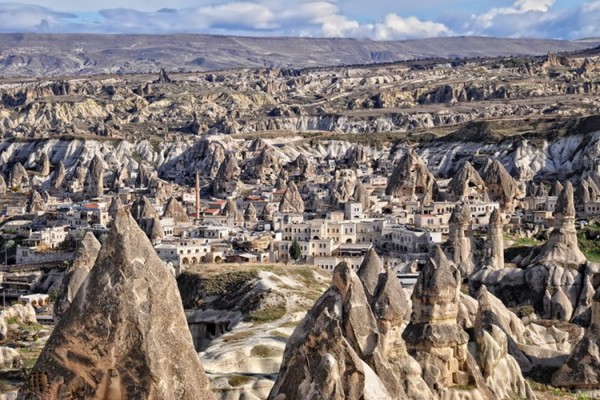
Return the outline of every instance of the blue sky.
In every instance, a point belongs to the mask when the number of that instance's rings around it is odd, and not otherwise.
[[[469,35],[571,39],[600,36],[600,0],[421,0],[417,1],[397,0],[137,0],[20,0],[15,2],[0,1],[0,32],[37,32],[146,33],[166,34],[179,32],[267,36],[353,37],[386,40],[444,36]]]

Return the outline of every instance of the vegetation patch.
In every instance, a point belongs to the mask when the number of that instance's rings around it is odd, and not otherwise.
[[[285,304],[279,304],[272,306],[267,306],[250,312],[247,317],[246,320],[250,322],[259,323],[264,323],[271,322],[277,320],[281,318],[285,315],[287,310]]]
[[[265,358],[269,358],[276,357],[280,355],[280,351],[272,347],[267,346],[263,345],[258,345],[254,347],[253,347],[251,351],[251,355],[255,357]]]
[[[227,378],[229,383],[232,387],[239,387],[244,385],[250,382],[250,378],[248,376],[240,375],[232,375]]]

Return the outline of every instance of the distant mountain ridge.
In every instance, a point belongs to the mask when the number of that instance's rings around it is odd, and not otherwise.
[[[177,72],[218,70],[234,68],[277,67],[294,68],[381,63],[433,57],[448,58],[541,55],[551,52],[563,52],[580,51],[600,45],[600,38],[575,41],[536,39],[506,39],[482,37],[454,37],[396,41],[377,41],[358,39],[275,37],[245,37],[180,34],[176,35],[119,35],[69,34],[0,34],[0,77],[29,77],[157,72],[161,68]]]

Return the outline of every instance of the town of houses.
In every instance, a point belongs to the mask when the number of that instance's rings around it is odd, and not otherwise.
[[[238,172],[227,176],[227,158],[213,180],[197,170],[188,177],[186,186],[160,179],[156,173],[142,167],[135,173],[105,173],[103,160],[97,155],[86,167],[80,166],[68,184],[62,165],[53,166],[54,172],[44,185],[38,185],[20,163],[12,167],[8,186],[3,182],[3,192],[13,191],[28,195],[26,204],[6,202],[3,207],[1,233],[4,239],[16,241],[13,263],[18,267],[70,260],[83,232],[92,230],[99,237],[107,233],[117,209],[126,206],[151,240],[160,258],[178,273],[195,265],[210,263],[294,263],[314,265],[331,272],[342,260],[357,270],[368,250],[375,249],[385,264],[399,275],[415,274],[426,261],[428,252],[437,244],[443,245],[451,255],[453,243],[462,238],[484,238],[493,212],[498,209],[505,230],[531,228],[553,226],[553,213],[562,184],[557,182],[516,181],[497,160],[488,157],[478,170],[468,162],[463,163],[449,180],[436,179],[420,156],[410,148],[395,164],[386,159],[358,162],[349,167],[346,160],[316,160],[301,156],[293,164],[291,173],[285,174],[272,168],[264,145],[258,156],[263,163],[259,172],[240,171],[236,164],[228,167]],[[592,178],[581,180],[576,189],[578,212],[581,217],[600,215],[600,190]],[[290,248],[298,243],[300,253],[296,260],[292,258]]]

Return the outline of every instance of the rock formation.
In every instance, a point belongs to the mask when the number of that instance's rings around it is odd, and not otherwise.
[[[447,250],[450,254],[450,258],[458,268],[462,276],[467,277],[473,273],[475,266],[473,256],[474,244],[471,229],[471,213],[468,205],[455,205],[449,221],[449,230],[448,241],[446,245]]]
[[[0,172],[0,196],[4,195],[6,193],[7,187],[6,182],[3,175]]]
[[[593,298],[591,323],[584,336],[577,344],[573,350],[565,363],[552,377],[552,385],[556,387],[562,387],[587,390],[596,390],[600,389],[600,354],[599,350],[600,336],[600,290],[597,290]]]
[[[363,182],[358,181],[354,191],[353,196],[354,201],[361,203],[364,211],[368,210],[370,206],[370,202],[369,193],[367,189],[362,183]]]
[[[123,204],[119,196],[116,196],[112,197],[111,202],[108,209],[108,212],[111,217],[111,218],[115,218],[119,209],[123,207]]]
[[[487,189],[487,193],[490,200],[499,202],[502,208],[510,212],[514,211],[516,198],[520,195],[518,182],[508,173],[502,163],[496,159],[488,159],[481,171],[480,175],[484,182]]]
[[[467,160],[459,169],[448,184],[450,200],[455,201],[461,201],[474,200],[489,201],[485,182],[479,174]]]
[[[576,188],[574,195],[576,207],[577,211],[583,211],[585,204],[592,202],[596,202],[600,200],[600,189],[593,179],[589,177],[582,178]]]
[[[231,193],[231,184],[237,186],[241,171],[238,165],[237,160],[233,154],[227,153],[224,160],[221,164],[211,185],[212,191],[215,196]]]
[[[84,190],[86,195],[90,197],[101,197],[104,193],[104,163],[101,157],[97,153],[90,163],[88,171],[86,175],[84,184],[85,184]]]
[[[550,189],[549,195],[554,196],[559,196],[562,191],[564,188],[560,181],[558,180],[556,180],[552,186],[551,191]]]
[[[39,172],[41,176],[45,177],[49,175],[50,173],[50,161],[47,152],[43,152],[39,161],[38,166],[38,172]]]
[[[20,190],[25,185],[29,184],[29,178],[27,172],[21,163],[17,161],[13,166],[10,173],[8,184],[10,188],[16,188]]]
[[[222,212],[222,215],[227,216],[232,220],[234,224],[241,224],[244,220],[244,215],[239,209],[235,201],[231,198],[227,200]]]
[[[282,199],[279,206],[279,211],[283,213],[303,213],[305,207],[304,202],[296,185],[292,180],[288,184]]]
[[[352,198],[355,192],[358,181],[357,173],[353,170],[347,169],[336,170],[333,179],[329,182],[330,200],[332,206],[349,202]]]
[[[140,227],[152,242],[157,242],[164,238],[164,233],[158,214],[146,196],[139,196],[133,203],[131,207],[131,214],[138,223]]]
[[[288,169],[291,176],[296,176],[301,177],[306,180],[310,180],[312,178],[316,175],[316,168],[314,163],[304,154],[300,154],[295,160],[288,165]]]
[[[155,84],[169,84],[173,83],[172,79],[169,77],[165,69],[163,68],[161,68],[157,80],[154,81]]]
[[[335,268],[331,287],[317,302],[296,329],[287,344],[278,378],[269,396],[270,400],[290,400],[313,399],[341,400],[432,399],[432,394],[422,380],[419,365],[407,354],[399,332],[406,306],[399,294],[403,293],[394,274],[384,273],[372,302],[368,301],[359,278],[344,262]]]
[[[247,222],[255,222],[258,220],[257,217],[257,211],[253,204],[254,203],[249,202],[245,210],[244,215],[244,220]]]
[[[61,288],[55,301],[53,310],[54,314],[54,320],[57,321],[63,316],[72,303],[80,287],[87,277],[95,262],[101,247],[101,245],[92,232],[86,232],[82,240],[78,245],[73,263],[67,269],[63,279]]]
[[[484,250],[484,267],[494,270],[498,270],[504,268],[504,247],[503,226],[501,212],[495,208],[490,217],[488,228],[488,235]]]
[[[114,173],[111,189],[114,193],[118,193],[119,191],[123,186],[125,182],[129,177],[129,172],[126,166],[124,165]]]
[[[373,298],[379,282],[379,275],[384,272],[382,262],[374,249],[370,249],[368,253],[365,256],[357,272],[358,277],[359,277],[364,288],[365,293],[370,302]]]
[[[194,349],[174,277],[156,254],[151,244],[130,215],[120,209],[108,238],[99,253],[94,267],[76,295],[71,306],[59,321],[34,367],[29,378],[18,394],[18,400],[81,398],[90,399],[163,399],[210,400],[214,399],[200,361]]]
[[[533,264],[540,264],[548,266],[552,265],[565,267],[572,266],[578,266],[586,263],[586,258],[581,251],[578,246],[577,232],[575,226],[575,220],[576,212],[574,202],[574,198],[573,187],[571,183],[567,182],[557,201],[555,209],[555,222],[554,227],[547,242],[542,248],[540,252],[534,260]]]
[[[169,218],[173,218],[175,223],[189,223],[190,221],[186,211],[179,201],[175,198],[171,197],[168,201],[163,213],[163,217]]]
[[[410,321],[402,336],[406,342],[409,354],[417,360],[423,369],[423,378],[434,392],[441,392],[446,388],[455,385],[469,385],[470,379],[467,369],[467,359],[469,353],[467,349],[468,335],[457,323],[461,277],[460,273],[448,260],[440,247],[436,246],[431,257],[419,275],[411,297],[413,310]]]
[[[435,183],[435,179],[424,162],[413,149],[409,149],[397,164],[389,178],[385,193],[403,200],[420,200],[424,204],[429,204],[433,199],[433,191]]]
[[[513,341],[508,335],[501,323],[499,323],[491,297],[483,287],[479,296],[477,317],[474,325],[475,339],[477,346],[477,360],[486,384],[494,395],[494,399],[511,399],[516,398],[535,399],[536,397],[528,383],[523,377],[519,364],[509,352],[509,341]]]
[[[48,207],[45,200],[39,192],[35,190],[32,190],[29,197],[26,208],[26,212],[32,214],[42,213],[46,211]]]
[[[54,190],[62,190],[66,189],[66,171],[65,166],[62,160],[58,162],[58,166],[54,172],[51,185]]]
[[[281,161],[273,146],[267,145],[263,147],[255,161],[253,167],[250,172],[251,176],[256,179],[265,184],[273,184],[276,180],[281,170]]]

